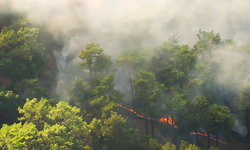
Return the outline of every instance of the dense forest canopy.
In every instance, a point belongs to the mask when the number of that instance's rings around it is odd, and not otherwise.
[[[147,44],[142,43],[148,40],[151,31],[145,32],[134,22],[130,31],[122,31],[116,44],[113,39],[115,34],[109,34],[104,23],[102,28],[108,32],[104,34],[98,30],[94,31],[89,29],[79,27],[78,24],[84,24],[81,20],[73,19],[78,17],[82,6],[80,1],[74,0],[66,10],[72,14],[65,20],[53,22],[50,17],[46,22],[42,16],[40,21],[33,18],[29,11],[23,12],[16,8],[14,4],[3,1],[0,5],[4,7],[0,14],[0,149],[55,149],[122,150],[162,150],[237,149],[248,149],[250,140],[249,130],[250,116],[250,72],[249,68],[250,42],[246,37],[245,42],[236,42],[233,38],[227,39],[222,38],[220,33],[210,30],[197,29],[195,34],[190,36],[196,36],[196,41],[182,40],[177,33],[170,33],[167,38],[155,41]],[[81,34],[92,38],[78,41]],[[92,37],[94,32],[99,33],[100,38]],[[122,47],[121,51],[112,53],[117,47]],[[102,37],[107,38],[110,43],[102,41]],[[58,27],[64,22],[66,27]],[[62,6],[66,6],[67,2],[62,2]],[[99,6],[91,3],[93,8]],[[103,45],[95,40],[100,40]],[[18,13],[11,9],[17,9]]]

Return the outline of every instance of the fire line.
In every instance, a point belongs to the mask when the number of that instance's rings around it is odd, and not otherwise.
[[[177,130],[178,128],[175,124],[176,121],[173,121],[171,117],[170,116],[169,114],[168,116],[160,118],[161,119],[153,119],[155,118],[146,117],[147,119],[152,120],[156,120],[165,124],[167,124],[167,123],[171,125],[175,125],[174,126]],[[137,116],[141,118],[145,118],[144,116],[136,113],[137,112],[132,109],[127,108],[122,106],[123,105],[118,104],[118,106],[131,112],[132,112]],[[197,132],[198,135],[200,135],[208,137],[208,135],[203,133]],[[219,142],[225,144],[226,142],[219,140],[217,140]],[[190,134],[195,135],[197,134],[195,132],[191,132]],[[212,139],[216,141],[216,139],[217,138],[210,137],[210,139]]]

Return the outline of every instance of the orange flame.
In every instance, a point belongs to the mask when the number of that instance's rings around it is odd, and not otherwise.
[[[75,74],[75,79],[77,79],[77,76]]]
[[[178,129],[178,128],[175,124],[175,120],[174,122],[170,116],[169,114],[168,116],[160,118],[161,119],[156,119],[148,117],[146,117],[147,119],[152,120],[156,120],[165,124],[167,124],[167,123],[171,125],[175,125],[173,126]],[[118,106],[131,112],[132,112],[137,116],[141,118],[146,118],[144,116],[136,113],[137,112],[132,109],[127,108],[122,106],[123,105],[118,104]]]
[[[176,121],[173,121],[171,117],[170,116],[169,114],[168,116],[160,118],[161,119],[156,119],[148,117],[146,117],[146,118],[152,120],[150,119],[155,120],[156,120],[165,124],[167,124],[167,123],[171,125],[175,125],[174,126],[177,130],[178,128],[175,124]],[[145,118],[143,115],[137,114],[136,111],[135,111],[132,109],[127,108],[122,106],[123,105],[118,104],[118,106],[131,112],[132,112],[137,116],[141,118]],[[197,132],[198,135],[200,135],[208,137],[208,135],[203,133]],[[217,140],[217,141],[225,144],[226,142],[219,140]],[[191,132],[190,134],[195,135],[197,134],[195,132]],[[210,136],[210,139],[212,139],[216,141],[216,138],[214,138]]]
[[[208,137],[208,135],[206,134],[202,134],[204,133],[197,132],[198,135],[200,135]],[[217,140],[217,141],[225,144],[226,142],[219,140]],[[210,139],[212,139],[216,141],[216,138],[214,138],[210,136]],[[196,135],[196,133],[194,132],[192,132],[189,134]]]

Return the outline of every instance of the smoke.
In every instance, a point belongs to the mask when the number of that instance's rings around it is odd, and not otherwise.
[[[147,0],[81,0],[0,0],[0,6],[2,10],[23,13],[31,20],[44,25],[52,32],[57,35],[62,35],[66,46],[61,54],[56,53],[57,61],[61,61],[69,55],[72,60],[76,61],[81,49],[85,48],[86,44],[92,42],[99,43],[106,53],[110,54],[113,60],[119,57],[121,51],[125,48],[130,48],[140,46],[152,47],[160,45],[167,40],[168,36],[174,32],[178,34],[180,40],[180,44],[194,45],[197,40],[196,35],[200,29],[207,31],[214,30],[214,33],[220,33],[222,39],[232,39],[240,44],[246,42],[250,34],[250,24],[249,7],[250,1],[246,0],[222,0],[218,1],[214,0],[207,1],[201,0],[154,0],[156,1]],[[226,52],[226,55],[230,55],[226,62],[234,63],[236,55]],[[230,73],[231,69],[227,67],[236,65],[227,65],[224,72]],[[68,62],[63,61],[59,63],[66,68]],[[224,60],[224,53],[220,52],[223,57]]]
[[[70,64],[76,64],[79,60],[76,56],[80,54],[80,50],[85,48],[86,44],[92,42],[99,43],[106,53],[110,54],[113,60],[117,59],[124,48],[130,48],[139,46],[152,47],[159,45],[166,41],[169,35],[175,32],[179,35],[180,44],[188,44],[191,48],[197,40],[197,34],[200,29],[206,31],[214,30],[214,33],[219,33],[222,39],[232,39],[240,44],[245,43],[250,36],[250,16],[249,14],[250,0],[211,0],[207,1],[201,0],[135,0],[45,0],[0,0],[0,9],[6,11],[24,13],[32,21],[42,24],[49,30],[56,35],[62,35],[64,40],[65,45],[61,53],[53,52],[57,59],[58,68],[59,72],[57,89],[64,87],[63,78],[67,69],[71,68]],[[229,52],[225,50],[221,50],[217,52],[217,59],[225,64],[221,69],[217,80],[228,79],[233,69],[239,65],[244,55],[236,52]],[[116,78],[116,88],[122,90],[126,93],[129,93],[129,87],[126,79],[122,80]],[[116,74],[120,78],[126,76],[120,68]],[[75,74],[71,76],[74,78]],[[125,82],[127,88],[125,89]]]
[[[129,48],[137,46],[147,46],[151,47],[160,45],[167,40],[168,36],[174,32],[178,34],[181,44],[187,44],[191,47],[197,40],[196,35],[199,29],[207,31],[214,30],[214,33],[220,33],[222,39],[228,38],[232,39],[240,44],[244,43],[249,38],[250,32],[249,0],[222,0],[218,1],[214,0],[207,1],[201,0],[157,0],[153,1],[149,0],[97,0],[11,0],[0,0],[0,7],[7,11],[18,12],[26,14],[29,19],[35,22],[40,23],[47,27],[52,32],[58,35],[62,35],[64,39],[67,39],[66,46],[68,48],[59,55],[64,56],[66,54],[76,59],[81,49],[84,49],[86,44],[92,42],[99,43],[106,53],[110,54],[114,60],[119,57],[121,51],[125,48]],[[227,53],[235,59],[236,55]],[[230,70],[225,71],[230,72]]]
[[[11,11],[21,12],[25,12],[30,19],[45,24],[52,32],[62,32],[66,35],[73,30],[82,31],[73,36],[78,38],[84,46],[88,41],[100,43],[106,52],[113,54],[117,56],[123,47],[125,42],[132,45],[138,44],[134,40],[145,46],[155,46],[163,43],[171,33],[176,32],[179,36],[182,43],[193,45],[197,39],[196,35],[199,29],[206,30],[213,30],[221,34],[222,38],[230,38],[241,43],[246,41],[249,37],[250,29],[249,31],[250,17],[248,13],[250,1],[244,0],[225,0],[219,1],[213,0],[209,1],[197,0],[192,0],[188,1],[182,0],[158,0],[154,1],[148,0],[139,0],[135,1],[131,0],[104,0],[55,0],[1,0],[1,5],[9,5]]]

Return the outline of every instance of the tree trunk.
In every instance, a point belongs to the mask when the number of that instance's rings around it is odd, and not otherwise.
[[[145,116],[145,120],[146,132],[147,136],[148,134],[148,127],[147,122],[147,118]]]
[[[249,137],[249,128],[248,119],[248,115],[246,113],[246,120],[247,132],[247,137]]]
[[[197,142],[197,146],[200,147],[199,145],[199,141],[197,131],[195,130]]]
[[[208,141],[207,150],[209,150],[210,137],[208,132]]]
[[[131,76],[129,70],[127,70],[128,72],[130,85],[131,92],[132,100],[132,108],[135,109],[135,105],[134,98],[133,89]]]
[[[151,122],[152,132],[152,137],[154,134],[154,127],[153,120],[151,118]]]
[[[218,139],[218,134],[216,134],[216,147],[218,147],[218,142],[217,137]]]

